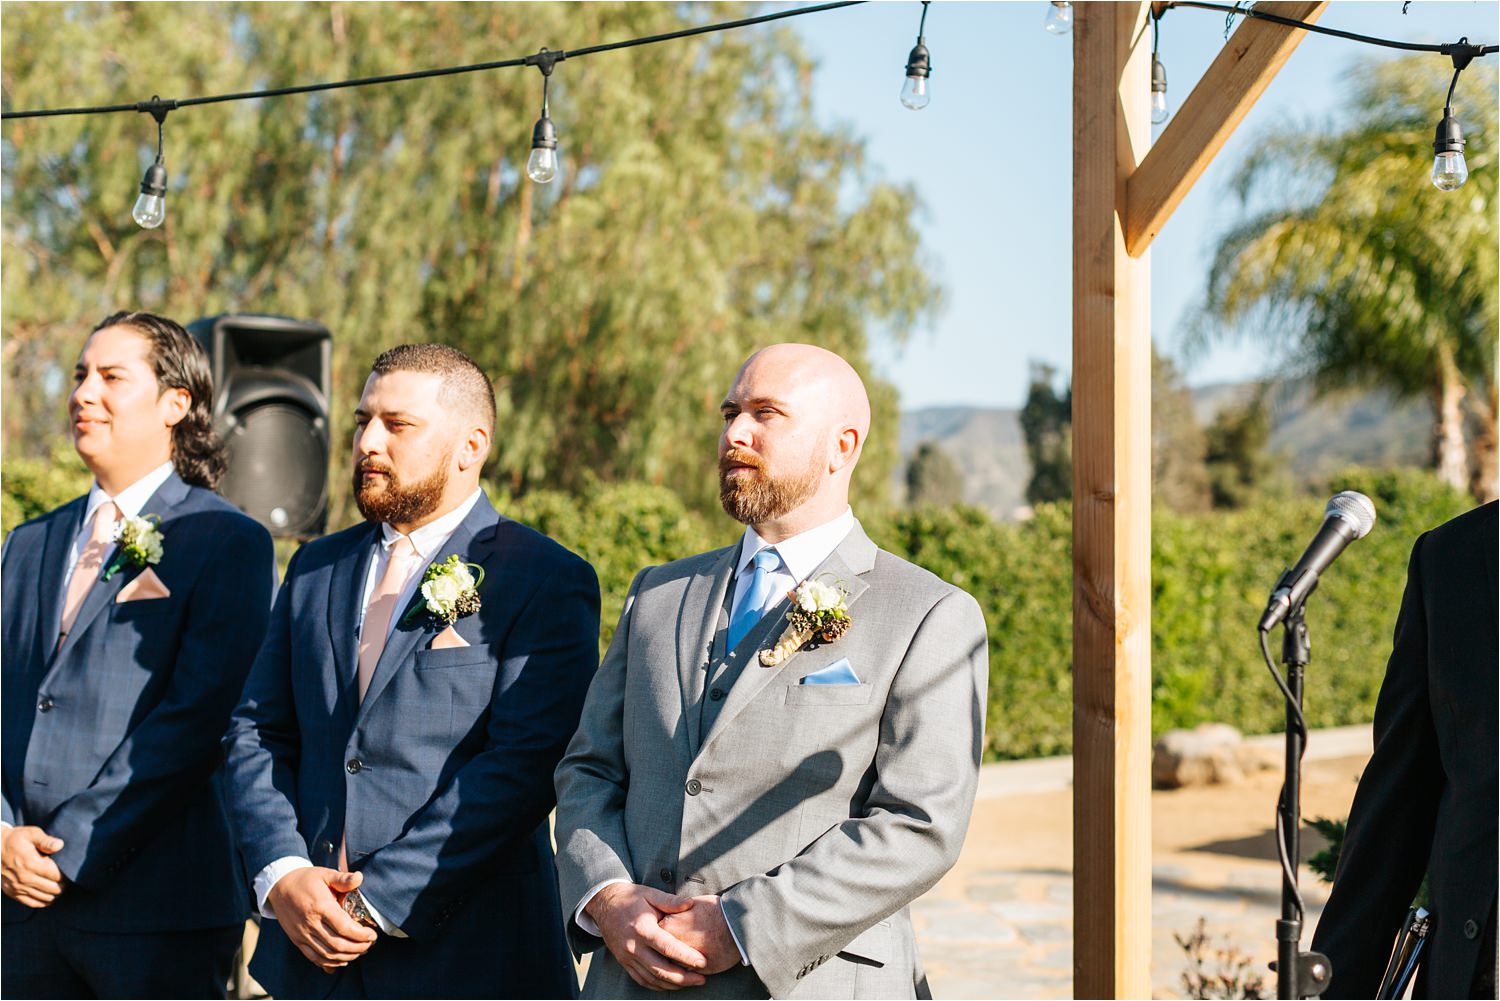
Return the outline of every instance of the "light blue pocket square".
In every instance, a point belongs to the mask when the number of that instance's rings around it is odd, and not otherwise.
[[[802,678],[799,683],[803,685],[827,685],[860,684],[861,682],[847,658],[842,658],[828,666]]]

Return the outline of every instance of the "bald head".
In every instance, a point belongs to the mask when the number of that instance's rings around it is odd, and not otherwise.
[[[838,517],[848,505],[849,486],[871,419],[868,396],[857,372],[839,355],[813,345],[786,342],[757,351],[741,366],[722,406],[725,424],[720,443],[721,500],[731,516],[753,526],[766,541],[775,542]]]
[[[824,418],[832,424],[844,425],[857,430],[861,445],[868,433],[871,417],[869,399],[862,380],[854,368],[838,354],[818,346],[800,343],[783,343],[766,347],[752,354],[740,369],[739,380],[753,369],[772,384],[786,387],[784,393],[805,397],[808,407],[822,410]]]

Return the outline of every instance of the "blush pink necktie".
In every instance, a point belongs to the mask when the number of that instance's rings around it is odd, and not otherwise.
[[[386,642],[399,594],[407,580],[418,555],[410,539],[400,535],[391,546],[386,569],[375,587],[366,610],[358,648],[358,697],[362,703]]]
[[[66,592],[60,625],[59,645],[69,632],[89,591],[98,579],[105,554],[112,546],[115,527],[119,519],[119,508],[110,500],[99,507],[95,514],[89,539],[81,549]]]

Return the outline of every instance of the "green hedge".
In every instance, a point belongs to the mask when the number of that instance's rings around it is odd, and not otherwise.
[[[1251,734],[1280,730],[1284,711],[1259,654],[1254,625],[1278,572],[1295,560],[1322,520],[1323,497],[1265,500],[1244,510],[1188,516],[1158,510],[1154,516],[1152,570],[1153,728],[1156,732],[1206,721],[1226,721]],[[990,633],[990,691],[985,752],[989,758],[1023,758],[1066,753],[1071,746],[1071,523],[1067,504],[1041,505],[1030,522],[1003,525],[976,508],[957,507],[865,516],[865,526],[877,543],[971,592],[984,609]],[[1307,717],[1315,728],[1369,721],[1384,670],[1410,549],[1419,534],[1465,510],[1472,502],[1420,471],[1374,472],[1356,470],[1335,478],[1329,489],[1358,489],[1374,499],[1380,517],[1372,534],[1346,551],[1308,604],[1313,644],[1306,691]],[[552,536],[595,564],[603,591],[601,651],[611,637],[631,579],[639,568],[730,543],[741,530],[724,516],[706,519],[692,512],[667,488],[627,483],[595,486],[580,496],[541,492],[514,499],[492,492],[503,512]],[[86,490],[89,479],[69,453],[50,462],[10,460],[3,467],[3,509],[5,529]]]

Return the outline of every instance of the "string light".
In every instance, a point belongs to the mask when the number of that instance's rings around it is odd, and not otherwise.
[[[543,94],[541,114],[533,129],[532,138],[532,147],[525,172],[534,183],[548,183],[555,179],[560,170],[560,160],[556,130],[549,116],[548,92],[551,74],[556,62],[566,57],[566,52],[552,52],[544,48],[534,56],[528,57],[528,61],[537,66],[543,77]]]
[[[1164,65],[1158,56],[1159,40],[1159,25],[1162,12],[1153,9],[1152,18],[1153,41],[1152,50],[1150,116],[1153,124],[1163,124],[1170,114],[1167,96],[1167,80]]]
[[[150,102],[144,102],[140,110],[153,116],[158,126],[158,146],[154,163],[148,167],[140,186],[140,192],[132,211],[132,219],[144,229],[153,229],[161,226],[165,218],[165,199],[167,183],[167,174],[164,164],[164,122],[167,114],[172,108],[173,102],[164,102],[155,94]]]
[[[1051,34],[1060,36],[1068,34],[1072,30],[1073,18],[1072,4],[1066,0],[1051,0],[1044,24],[1045,29]]]
[[[925,21],[930,0],[923,0],[921,18],[917,43],[910,51],[905,69],[906,75],[900,94],[900,100],[903,106],[914,111],[924,109],[930,102],[930,88],[929,79],[931,71],[930,54],[925,45]]]
[[[1466,144],[1460,126],[1452,111],[1452,99],[1460,74],[1479,52],[1477,47],[1469,47],[1465,37],[1459,44],[1465,48],[1451,54],[1455,70],[1446,99],[1442,118],[1437,127],[1433,147],[1435,156],[1431,176],[1434,186],[1443,191],[1453,191],[1465,184],[1469,175],[1463,151]]]

